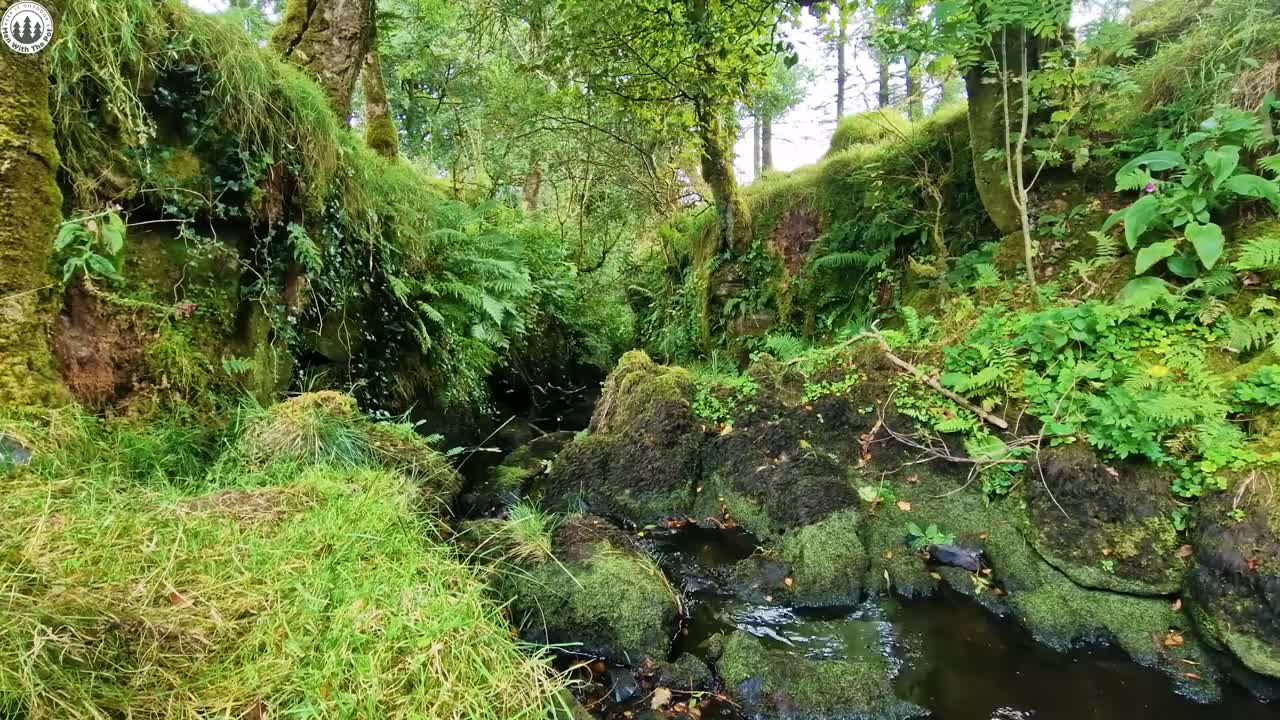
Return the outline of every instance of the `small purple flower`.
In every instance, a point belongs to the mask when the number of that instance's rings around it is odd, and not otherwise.
[[[1144,190],[1148,194],[1156,192],[1156,185],[1152,182],[1150,182],[1145,185]]]

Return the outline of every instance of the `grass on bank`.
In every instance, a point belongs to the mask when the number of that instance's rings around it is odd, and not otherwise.
[[[522,648],[475,572],[452,556],[431,518],[422,515],[412,476],[383,467],[284,459],[260,467],[233,448],[215,459],[223,439],[157,420],[145,429],[59,412],[44,427],[6,425],[36,452],[33,466],[6,470],[0,504],[0,715],[27,718],[522,718],[547,718],[559,684],[543,657]]]

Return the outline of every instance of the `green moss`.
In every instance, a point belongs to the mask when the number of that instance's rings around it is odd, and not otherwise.
[[[737,631],[728,638],[718,664],[720,675],[736,701],[752,716],[771,718],[794,717],[817,717],[838,718],[871,717],[887,720],[917,716],[922,710],[897,699],[890,683],[887,661],[873,649],[839,660],[816,661],[783,651],[766,648],[762,642],[746,632]]]
[[[831,515],[821,522],[786,533],[781,540],[780,557],[790,567],[794,581],[792,602],[803,605],[855,604],[861,597],[862,580],[868,566],[868,558],[858,534],[860,527],[860,514],[855,511],[845,511]]]
[[[1280,678],[1280,649],[1256,637],[1237,632],[1227,631],[1222,634],[1222,638],[1225,645],[1244,665],[1254,672],[1274,678]]]
[[[592,419],[591,429],[593,433],[625,432],[639,430],[657,419],[664,404],[678,407],[689,408],[694,394],[694,382],[689,372],[684,368],[656,364],[643,350],[633,350],[624,354],[609,377]]]
[[[683,653],[673,662],[659,664],[656,674],[658,683],[662,686],[683,690],[692,690],[708,686],[712,680],[711,670],[704,661],[692,654]]]
[[[676,616],[673,591],[656,565],[634,552],[621,550],[601,540],[589,548],[574,551],[590,553],[583,561],[548,562],[507,575],[501,583],[503,593],[510,601],[513,614],[531,637],[557,644],[577,644],[580,651],[602,654],[618,662],[635,664],[645,657],[659,659],[665,657]]]
[[[898,111],[890,108],[882,108],[848,115],[840,119],[831,139],[829,154],[838,152],[858,144],[874,143],[884,139],[900,139],[909,133],[910,121]]]

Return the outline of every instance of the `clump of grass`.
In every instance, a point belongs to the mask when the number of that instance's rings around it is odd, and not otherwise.
[[[517,561],[530,561],[539,562],[553,558],[552,549],[554,532],[558,521],[556,517],[545,512],[530,502],[523,501],[513,506],[507,513],[506,526],[511,542],[509,546],[512,558]]]
[[[415,489],[403,475],[376,467],[283,460],[258,468],[235,462],[217,462],[194,493],[181,482],[160,483],[168,463],[147,482],[137,482],[111,442],[123,434],[114,423],[64,420],[51,426],[22,428],[36,451],[34,464],[10,473],[0,505],[0,707],[27,719],[245,717],[544,718],[560,685],[543,656],[521,647],[475,571],[455,559],[440,539],[437,522],[418,512]],[[176,436],[164,429],[159,437],[172,442]]]

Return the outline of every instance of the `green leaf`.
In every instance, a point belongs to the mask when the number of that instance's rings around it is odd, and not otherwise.
[[[1157,218],[1160,213],[1160,201],[1153,195],[1145,195],[1126,209],[1124,219],[1126,244],[1130,250],[1135,249],[1140,238],[1151,226],[1153,220]]]
[[[1209,170],[1213,178],[1212,186],[1217,189],[1229,178],[1239,165],[1239,148],[1235,146],[1224,146],[1219,149],[1205,151],[1202,161]]]
[[[59,231],[54,244],[55,250],[60,251],[64,250],[74,242],[82,233],[81,226],[77,223],[68,222],[62,225]]]
[[[1164,150],[1158,150],[1146,153],[1132,160],[1120,169],[1116,175],[1117,179],[1136,171],[1140,167],[1145,165],[1149,171],[1158,171],[1185,166],[1185,161],[1182,155],[1174,151]]]
[[[1192,222],[1188,224],[1185,231],[1187,239],[1191,242],[1202,264],[1208,269],[1212,269],[1221,256],[1224,248],[1224,237],[1221,229],[1217,224],[1211,223],[1204,225]]]
[[[1241,174],[1230,178],[1225,184],[1226,189],[1243,196],[1268,199],[1280,211],[1280,183],[1250,174]]]
[[[1176,247],[1172,241],[1161,241],[1152,244],[1140,250],[1137,254],[1134,273],[1139,274],[1144,273],[1155,264],[1174,254]]]
[[[1199,265],[1196,259],[1187,254],[1179,254],[1168,259],[1166,265],[1172,272],[1180,277],[1190,279],[1199,276]]]

